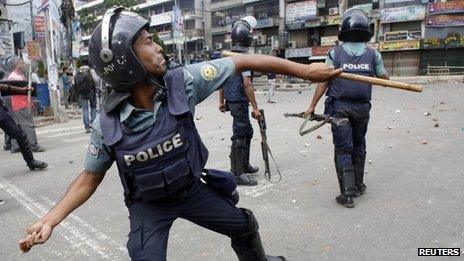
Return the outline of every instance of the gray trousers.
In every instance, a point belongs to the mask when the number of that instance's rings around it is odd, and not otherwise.
[[[39,146],[32,115],[29,111],[28,109],[22,109],[20,110],[11,114],[14,116],[15,121],[19,126],[26,134],[29,140],[30,144],[32,150],[37,149]],[[11,148],[12,150],[19,149],[18,143],[15,139],[11,139]]]

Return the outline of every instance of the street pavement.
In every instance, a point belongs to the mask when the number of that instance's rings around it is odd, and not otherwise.
[[[433,85],[425,85],[423,93],[418,93],[375,87],[370,123],[367,137],[366,194],[355,200],[357,206],[351,210],[339,206],[334,199],[338,192],[333,160],[333,145],[329,126],[325,126],[313,133],[302,137],[297,134],[302,119],[284,118],[284,112],[301,112],[306,108],[314,90],[299,92],[276,92],[276,104],[266,104],[266,93],[258,92],[257,99],[266,114],[269,144],[282,172],[282,182],[275,184],[267,182],[260,171],[257,177],[259,185],[255,187],[240,187],[241,200],[238,206],[252,209],[259,220],[261,237],[268,254],[284,255],[290,260],[443,260],[451,258],[418,258],[418,247],[458,247],[464,250],[464,123],[463,86],[461,82]],[[25,227],[43,215],[62,197],[68,185],[82,170],[89,135],[85,134],[81,121],[75,120],[66,123],[37,128],[39,142],[48,151],[35,154],[38,159],[47,161],[50,165],[48,171],[30,172],[19,155],[0,151],[0,198],[5,202],[0,207],[0,260],[129,260],[125,247],[128,231],[128,214],[123,202],[122,189],[114,165],[110,170],[93,197],[56,228],[49,242],[42,246],[35,246],[28,254],[20,254],[17,242],[25,234]],[[168,260],[236,260],[228,238],[206,230],[179,218],[171,230],[168,247]],[[217,93],[196,107],[195,122],[210,153],[208,168],[228,169],[232,118],[217,111]],[[263,170],[258,123],[253,122],[255,134],[252,144],[252,162]],[[315,112],[322,113],[323,100]]]

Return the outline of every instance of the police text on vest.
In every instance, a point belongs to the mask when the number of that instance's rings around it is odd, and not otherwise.
[[[171,138],[159,144],[152,148],[145,150],[139,152],[135,154],[123,155],[127,166],[129,166],[135,161],[140,162],[144,162],[150,159],[153,159],[159,157],[175,148],[182,146],[184,144],[179,133],[177,133]]]
[[[343,69],[346,70],[346,69],[351,70],[370,70],[370,65],[368,64],[345,64],[347,63],[343,64]]]

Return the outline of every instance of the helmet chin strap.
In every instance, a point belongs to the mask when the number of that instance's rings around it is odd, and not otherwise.
[[[156,89],[154,99],[156,101],[164,101],[166,98],[166,88],[164,85],[164,81],[161,77],[161,81],[156,77],[154,75],[148,74],[147,75],[145,79],[145,82],[150,85],[155,87]]]

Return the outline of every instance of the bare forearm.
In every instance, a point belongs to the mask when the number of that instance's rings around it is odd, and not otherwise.
[[[254,111],[258,109],[258,107],[255,95],[253,86],[251,84],[247,84],[244,86],[246,95]]]
[[[63,198],[57,203],[55,207],[48,212],[42,219],[46,223],[50,224],[52,226],[56,226],[67,216],[73,211],[89,199],[103,179],[104,174],[97,174],[86,171],[83,171],[69,186]]]
[[[270,56],[255,54],[249,54],[245,55],[237,55],[232,57],[235,63],[237,71],[241,71],[248,70],[264,72],[280,73],[281,74],[290,75],[302,78],[306,73],[306,65],[297,63],[282,59]]]
[[[320,99],[324,94],[328,86],[328,82],[324,82],[318,84],[314,94],[311,101],[310,106],[310,108],[315,108]]]
[[[219,103],[222,104],[224,103],[224,90],[222,87],[219,91]]]
[[[24,87],[17,87],[9,85],[1,84],[0,85],[0,91],[4,92],[11,95],[20,94],[27,94],[28,89]]]
[[[236,71],[239,72],[246,70],[258,71],[268,73],[273,73],[289,75],[312,81],[317,82],[323,82],[331,79],[337,76],[341,73],[341,69],[337,70],[333,70],[333,68],[322,63],[313,63],[309,65],[292,62],[287,60],[271,56],[252,54],[242,55],[238,54],[232,56],[235,66]]]

